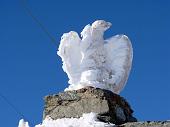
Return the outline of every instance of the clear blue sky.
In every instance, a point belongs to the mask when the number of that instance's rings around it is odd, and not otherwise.
[[[80,32],[86,24],[91,23],[97,19],[103,19],[112,22],[113,26],[106,33],[106,37],[124,33],[131,39],[134,50],[134,57],[132,70],[127,84],[121,95],[127,99],[130,103],[135,112],[135,116],[140,120],[163,120],[170,119],[170,2],[159,0],[143,0],[139,1],[133,0],[125,1],[121,0],[117,1],[111,0],[59,0],[28,0],[28,4],[34,14],[44,25],[55,38],[57,42],[57,46],[55,46],[41,29],[31,18],[26,12],[21,4],[21,0],[0,0],[0,92],[8,98],[27,118],[33,124],[41,122],[42,117],[43,105],[43,97],[48,94],[57,93],[67,87],[67,77],[62,68],[61,59],[56,55],[56,51],[59,44],[60,38],[63,33],[72,30]],[[5,127],[16,127],[21,117],[0,97],[0,126]]]

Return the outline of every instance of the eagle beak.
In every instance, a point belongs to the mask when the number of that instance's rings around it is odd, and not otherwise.
[[[112,24],[109,22],[107,22],[106,27],[109,28],[110,28]]]

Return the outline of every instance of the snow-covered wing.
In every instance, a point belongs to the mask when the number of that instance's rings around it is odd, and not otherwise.
[[[67,74],[70,80],[69,81],[70,84],[75,84],[80,80],[76,78],[79,77],[80,77],[80,69],[79,71],[81,58],[82,57],[81,55],[80,46],[80,42],[81,40],[76,32],[72,31],[71,32],[63,34],[63,35],[60,42],[59,48],[57,54],[62,58],[63,64],[63,69]]]
[[[130,70],[131,70],[132,61],[133,57],[133,51],[131,43],[127,36],[123,35],[117,35],[107,40],[106,41],[105,39],[106,43],[104,46],[106,51],[106,63],[108,67],[111,71],[111,77],[112,77],[114,81],[112,82],[115,84],[112,84],[114,88],[114,92],[117,93],[119,93],[124,87],[128,78]]]
[[[105,31],[111,27],[111,23],[103,20],[98,20],[91,24],[86,25],[81,34],[81,40],[76,32],[72,31],[63,35],[60,44],[58,54],[62,59],[63,63],[63,70],[67,73],[69,80],[69,87],[64,90],[74,90],[82,88],[86,86],[92,86],[98,88],[106,89],[118,94],[123,88],[128,78],[131,67],[133,54],[131,43],[127,36],[123,35],[117,35],[107,40],[104,40],[103,37]]]

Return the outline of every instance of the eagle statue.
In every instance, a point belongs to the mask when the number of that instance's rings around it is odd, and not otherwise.
[[[128,79],[131,68],[133,56],[133,51],[131,42],[126,35],[116,35],[108,39],[104,40],[103,36],[105,31],[111,27],[111,23],[103,20],[98,20],[91,24],[86,25],[81,33],[81,37],[79,37],[78,33],[73,31],[67,32],[69,33],[64,33],[61,39],[57,54],[62,58],[63,65],[63,69],[67,74],[69,79],[68,84],[69,82],[70,86],[64,90],[76,90],[87,86],[91,86],[96,88],[100,88],[104,89],[109,90],[117,94],[123,89]]]

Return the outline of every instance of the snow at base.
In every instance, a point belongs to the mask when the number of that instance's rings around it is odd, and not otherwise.
[[[94,113],[86,113],[88,114],[83,114],[83,116],[79,118],[65,118],[54,120],[50,119],[52,118],[47,117],[42,123],[42,124],[37,125],[34,127],[114,127],[114,124],[106,123],[98,121],[97,117],[96,119],[96,114]],[[26,121],[25,123],[23,119],[21,120],[20,121],[18,127],[29,127],[28,123]]]

